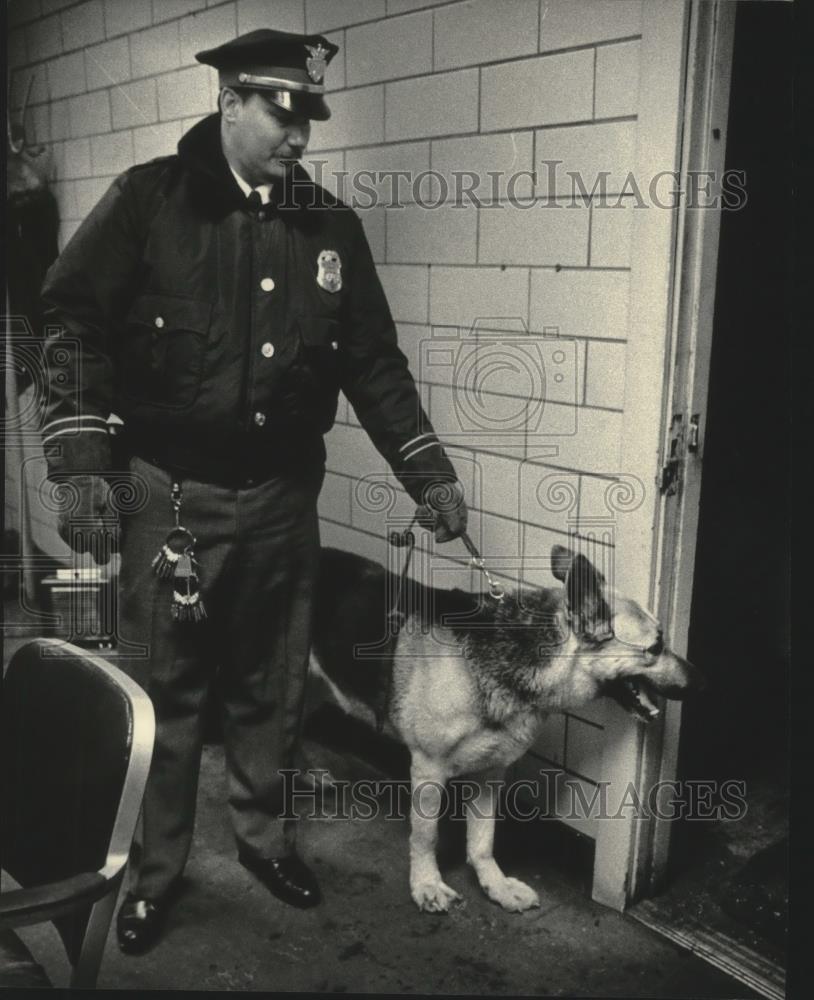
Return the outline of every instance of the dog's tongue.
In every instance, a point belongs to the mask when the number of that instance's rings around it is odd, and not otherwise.
[[[632,695],[635,706],[634,711],[643,718],[648,719],[656,718],[660,713],[658,706],[653,702],[646,689],[646,685],[635,678],[633,679],[626,679],[624,683]]]

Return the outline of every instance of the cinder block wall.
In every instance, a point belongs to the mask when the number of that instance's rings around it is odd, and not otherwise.
[[[216,75],[193,61],[193,52],[259,26],[327,33],[342,49],[327,73],[333,119],[313,128],[311,151],[326,173],[389,170],[434,171],[421,195],[440,204],[433,211],[416,204],[406,187],[403,207],[376,207],[362,215],[398,325],[400,341],[420,382],[423,399],[458,468],[472,507],[471,531],[489,565],[508,580],[551,584],[547,559],[552,543],[596,532],[594,520],[606,513],[605,491],[619,471],[627,331],[632,208],[599,209],[591,197],[567,208],[567,170],[581,170],[589,189],[598,170],[609,172],[608,192],[619,192],[635,162],[641,3],[634,0],[299,0],[9,0],[9,44],[14,104],[35,72],[28,122],[37,140],[50,145],[64,243],[118,172],[137,162],[171,152],[185,129],[216,107]],[[386,560],[385,515],[360,478],[386,469],[345,402],[329,441],[329,467],[321,503],[323,541]],[[538,753],[590,782],[601,775],[601,711],[553,725]],[[475,342],[486,356],[531,363],[528,395],[544,393],[545,406],[522,415],[527,396],[499,366],[483,374],[483,410],[474,414],[461,411],[460,379]],[[508,204],[505,176],[497,181],[500,208],[456,202],[452,174],[465,169],[482,176],[474,189],[484,202],[492,195],[491,171],[521,174],[514,192],[524,205]],[[442,584],[476,586],[458,542],[416,561]],[[594,550],[605,560],[613,548],[613,531],[603,534]],[[551,335],[564,339],[565,359],[554,358]],[[562,162],[554,184],[542,161]],[[411,509],[402,492],[394,514],[409,516]]]

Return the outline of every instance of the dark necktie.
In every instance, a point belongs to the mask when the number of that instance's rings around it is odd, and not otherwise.
[[[247,197],[247,206],[249,211],[253,214],[257,214],[262,208],[262,200],[258,191],[252,190]]]

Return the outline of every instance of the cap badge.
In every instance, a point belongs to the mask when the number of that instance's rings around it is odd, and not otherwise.
[[[306,59],[306,68],[309,75],[313,82],[318,84],[322,83],[327,66],[326,57],[330,51],[320,43],[315,46],[306,45],[305,46],[311,57]]]
[[[342,287],[341,268],[341,261],[338,253],[333,250],[324,250],[319,253],[317,264],[318,268],[317,281],[318,285],[325,290],[332,293],[340,291]]]

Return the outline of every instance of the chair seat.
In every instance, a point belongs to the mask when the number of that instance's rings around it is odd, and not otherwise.
[[[8,929],[0,931],[0,989],[52,988],[52,984],[41,966],[36,962],[26,946],[14,932]]]

